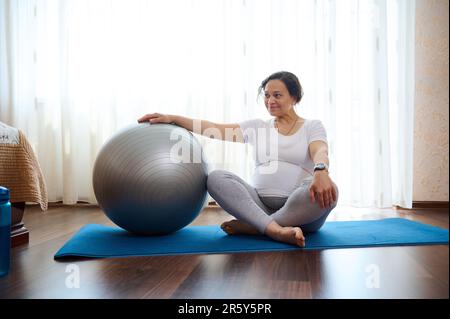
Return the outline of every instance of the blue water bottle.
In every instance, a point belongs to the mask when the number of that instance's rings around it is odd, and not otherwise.
[[[11,208],[9,192],[7,188],[0,186],[0,277],[4,276],[8,274],[10,268],[10,264],[11,230]]]

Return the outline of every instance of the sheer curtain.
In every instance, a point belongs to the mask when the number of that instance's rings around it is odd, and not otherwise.
[[[123,1],[119,0],[0,0],[0,120],[23,130],[34,147],[48,186],[49,200],[71,204],[80,201],[95,203],[91,180],[93,164],[100,147],[114,132],[148,112],[172,113],[224,123],[235,122],[250,118],[269,118],[261,99],[257,100],[257,88],[264,78],[275,71],[287,70],[297,74],[306,93],[297,110],[302,117],[321,119],[327,128],[330,147],[331,175],[340,188],[340,205],[388,207],[394,205],[412,207],[412,157],[414,76],[414,1],[406,0],[214,0]],[[247,180],[250,176],[253,166],[247,146],[200,138],[212,168],[230,169]]]

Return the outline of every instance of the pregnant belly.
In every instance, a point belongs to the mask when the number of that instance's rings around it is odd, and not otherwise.
[[[252,180],[253,185],[261,195],[283,196],[287,196],[299,186],[303,180],[311,176],[311,174],[306,171],[301,167],[291,163],[279,161],[273,161],[268,163],[262,164],[256,167]]]

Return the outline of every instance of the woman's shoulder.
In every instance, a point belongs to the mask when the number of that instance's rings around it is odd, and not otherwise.
[[[321,120],[317,119],[309,119],[305,121],[306,127],[306,135],[309,142],[319,140],[327,142],[327,133],[324,125]]]

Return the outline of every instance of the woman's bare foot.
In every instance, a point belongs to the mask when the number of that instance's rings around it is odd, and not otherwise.
[[[300,227],[283,227],[279,225],[275,222],[271,222],[267,227],[265,233],[266,235],[275,240],[303,247],[305,246],[305,238],[302,231]]]
[[[259,234],[258,230],[252,226],[239,220],[234,219],[236,220],[232,220],[222,223],[221,226],[222,230],[226,232],[228,235],[232,235],[245,234],[255,235]]]

